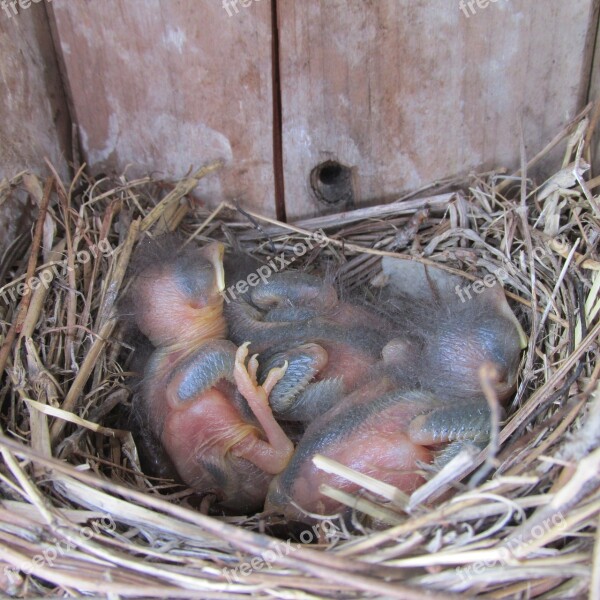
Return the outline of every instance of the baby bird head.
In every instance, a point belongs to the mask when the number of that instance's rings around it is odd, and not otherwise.
[[[226,324],[223,315],[223,293],[225,286],[223,263],[224,246],[220,243],[212,243],[201,249],[193,247],[179,249],[172,243],[163,243],[159,241],[147,248],[143,248],[138,262],[139,267],[130,291],[130,302],[136,325],[143,334],[157,347],[168,347],[174,350],[193,349],[206,340],[224,338],[226,331]]]

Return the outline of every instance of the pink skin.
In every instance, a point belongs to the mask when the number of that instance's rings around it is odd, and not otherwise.
[[[273,275],[265,286],[259,286],[250,292],[251,303],[241,298],[228,304],[225,308],[230,326],[232,339],[238,344],[247,339],[251,341],[253,350],[262,353],[277,347],[278,352],[293,351],[298,347],[310,343],[320,346],[326,353],[327,363],[314,377],[314,382],[329,380],[339,380],[345,392],[349,392],[361,384],[380,358],[391,327],[387,321],[372,311],[338,299],[334,288],[318,277],[304,273],[290,271]],[[319,412],[319,407],[315,406],[315,417]]]
[[[357,324],[368,324],[371,329],[379,331],[386,332],[388,324],[374,313],[363,308],[344,302],[339,302],[335,309],[328,318],[339,327],[339,336],[324,340],[321,344],[328,354],[328,364],[319,374],[316,380],[340,377],[343,381],[345,390],[351,391],[364,382],[364,379],[378,362],[380,358],[380,348],[363,349],[349,343],[343,333],[346,328],[356,327]]]
[[[270,479],[286,466],[293,453],[293,445],[274,418],[268,403],[269,393],[285,372],[285,367],[271,370],[262,386],[256,383],[257,359],[252,356],[246,368],[247,344],[237,349],[228,342],[219,342],[223,347],[230,346],[235,355],[232,382],[222,377],[214,385],[200,390],[189,397],[181,397],[186,378],[202,369],[202,354],[179,357],[173,361],[170,354],[158,351],[152,359],[145,391],[146,406],[162,444],[182,479],[195,489],[216,494],[224,507],[242,511],[255,510],[261,507]],[[244,415],[235,397],[236,389],[243,395],[256,421]]]
[[[383,427],[379,426],[351,437],[342,444],[327,451],[324,455],[354,470],[396,487],[404,493],[410,494],[426,481],[419,473],[420,469],[418,462],[429,464],[434,456],[428,448],[412,443],[407,434],[400,431],[382,431]],[[339,503],[321,494],[318,490],[323,483],[347,493],[358,493],[362,489],[359,485],[319,469],[311,461],[305,463],[300,471],[292,489],[293,501],[306,511],[324,515],[333,514],[343,509]],[[283,509],[288,518],[296,518],[300,516],[290,504]],[[267,505],[266,509],[273,508]]]
[[[149,338],[154,346],[161,347],[171,346],[186,347],[199,344],[204,340],[225,338],[226,324],[223,315],[223,298],[220,293],[224,287],[224,278],[222,262],[224,247],[220,244],[215,243],[207,246],[197,253],[197,257],[192,267],[186,264],[186,270],[177,273],[178,263],[152,264],[137,276],[132,286],[131,294],[134,300],[135,319],[140,331]]]
[[[355,388],[360,384],[371,369],[377,362],[376,358],[356,348],[340,343],[336,343],[327,341],[321,344],[324,349],[327,353],[327,364],[319,373],[315,378],[316,381],[339,377],[343,382],[345,390],[351,390]]]
[[[146,422],[163,447],[179,475],[187,484],[203,493],[211,492],[217,495],[222,507],[242,512],[261,508],[270,479],[285,467],[293,452],[293,445],[272,415],[268,401],[269,393],[285,372],[287,365],[270,370],[263,385],[258,385],[256,378],[258,362],[254,355],[245,366],[248,343],[239,348],[225,340],[226,326],[222,313],[223,299],[219,292],[223,289],[222,265],[223,245],[213,244],[198,252],[168,257],[164,262],[156,261],[138,275],[132,290],[136,322],[141,331],[158,347],[146,365],[141,409],[147,413]]]
[[[246,458],[263,470],[273,475],[282,471],[288,463],[293,453],[294,448],[292,443],[274,418],[268,402],[268,395],[276,384],[283,376],[287,368],[287,363],[281,368],[275,368],[270,370],[265,381],[262,385],[258,385],[256,376],[258,368],[257,354],[252,356],[246,368],[244,362],[248,352],[248,341],[237,350],[234,371],[234,376],[238,389],[247,401],[254,415],[260,424],[267,438],[266,442],[255,436],[251,438],[247,436],[231,449],[235,456]]]
[[[273,480],[269,489],[265,509],[283,513],[287,519],[306,520],[306,512],[326,515],[345,510],[343,506],[320,493],[320,485],[326,484],[348,493],[360,492],[360,486],[317,468],[311,461],[315,454],[321,454],[363,474],[368,475],[396,487],[406,493],[411,493],[424,482],[418,463],[430,463],[434,454],[430,449],[412,442],[408,434],[408,427],[412,418],[422,410],[428,399],[414,394],[394,395],[392,381],[384,379],[376,383],[363,387],[345,398],[332,409],[311,423],[287,468]]]

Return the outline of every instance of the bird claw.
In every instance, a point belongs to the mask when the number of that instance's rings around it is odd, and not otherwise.
[[[247,366],[248,373],[255,386],[257,385],[257,375],[259,364],[257,359],[258,355],[254,354],[250,359],[248,363],[248,368]]]
[[[237,349],[235,357],[234,372],[234,379],[238,389],[243,396],[249,400],[248,395],[253,397],[256,395],[257,385],[255,372],[253,376],[251,363],[247,367],[245,363],[248,353],[248,347],[251,342],[246,342]]]
[[[288,365],[287,360],[282,367],[271,368],[263,384],[259,385],[257,382],[257,373],[259,366],[257,354],[253,355],[248,362],[247,366],[244,364],[248,354],[248,347],[251,342],[246,342],[238,348],[236,353],[234,371],[234,377],[237,387],[240,392],[249,402],[251,406],[257,402],[268,406],[268,396],[274,387],[281,379],[285,373]]]
[[[268,444],[269,466],[263,468],[272,474],[276,474],[283,470],[289,461],[293,452],[293,444],[282,429],[275,419],[268,401],[269,393],[284,374],[287,367],[287,363],[282,367],[271,369],[263,385],[258,385],[256,375],[258,368],[257,355],[252,356],[246,368],[245,361],[248,354],[249,341],[239,347],[236,353],[234,369],[234,377],[238,390],[246,400],[251,410],[263,429],[268,442],[263,442],[263,452],[265,451],[264,444]]]
[[[262,385],[262,387],[268,395],[269,395],[277,383],[282,379],[286,372],[289,364],[287,359],[281,367],[275,367],[270,370],[269,371],[265,380]]]

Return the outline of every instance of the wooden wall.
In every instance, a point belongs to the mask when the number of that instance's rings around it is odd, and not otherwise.
[[[68,175],[67,157],[70,145],[70,120],[60,78],[44,4],[38,4],[16,15],[0,11],[0,104],[3,112],[0,121],[0,179],[9,178],[26,169],[32,169],[41,173],[48,172],[44,160],[48,158],[63,177]],[[0,252],[16,234],[18,221],[24,211],[23,196],[18,194],[8,197],[0,195]]]
[[[398,197],[399,192],[413,190],[438,179],[475,169],[490,169],[500,166],[517,167],[519,157],[518,117],[522,114],[528,153],[533,156],[585,104],[597,21],[597,2],[590,0],[499,1],[467,17],[459,8],[458,0],[441,4],[428,0],[396,1],[337,0],[298,2],[284,0],[280,3],[283,127],[287,213],[292,218],[314,213],[320,208],[309,188],[308,173],[318,162],[332,158],[355,168],[358,202]]]
[[[591,81],[590,85],[589,98],[600,102],[600,32],[599,30],[595,51],[595,55],[593,60]],[[596,128],[592,141],[592,152],[594,160],[594,164],[592,165],[593,173],[596,177],[600,176],[600,124]],[[600,112],[596,116],[600,121]],[[600,189],[596,189],[595,192],[599,193]],[[600,111],[600,106],[598,106],[598,110]]]
[[[269,214],[274,214],[273,177],[273,129],[271,53],[271,9],[266,0],[230,16],[219,2],[191,0],[104,0],[100,2],[53,0],[52,7],[58,40],[83,149],[90,163],[99,170],[110,168],[122,170],[131,163],[130,175],[153,171],[166,177],[181,178],[192,168],[217,159],[224,159],[229,164],[223,173],[211,177],[202,184],[201,193],[208,198],[244,199],[246,204]]]
[[[70,137],[70,125],[44,4],[37,4],[17,15],[8,16],[4,11],[0,12],[0,100],[3,112],[0,122],[0,145],[2,156],[0,163],[0,177],[9,176],[27,168],[40,168],[45,155],[52,161],[60,172],[66,174],[65,155]]]
[[[500,0],[464,13],[458,0],[438,5],[428,0],[230,0],[229,13],[220,0],[55,0],[34,5],[10,21],[0,12],[1,75],[10,93],[2,90],[4,106],[11,102],[11,114],[0,127],[4,140],[0,168],[6,172],[37,161],[43,152],[58,157],[67,144],[61,119],[66,113],[45,18],[47,8],[72,119],[77,123],[84,156],[96,171],[111,169],[135,175],[149,171],[177,179],[194,166],[219,158],[227,160],[227,169],[210,177],[199,192],[208,200],[233,199],[269,215],[286,214],[289,220],[349,207],[348,195],[338,205],[320,202],[311,186],[310,171],[329,160],[350,168],[351,177],[330,169],[322,184],[338,181],[351,188],[354,205],[390,200],[442,178],[475,170],[518,165],[518,117],[522,115],[528,154],[536,153],[588,100],[600,0]],[[276,181],[283,180],[283,189],[276,195]],[[277,98],[281,98],[281,123],[278,119]],[[592,89],[600,96],[597,74]]]

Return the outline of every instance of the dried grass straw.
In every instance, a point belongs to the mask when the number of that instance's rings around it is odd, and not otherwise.
[[[67,188],[56,175],[43,182],[27,171],[0,185],[2,197],[25,191],[37,206],[37,225],[13,243],[2,264],[3,283],[24,284],[49,265],[60,263],[65,274],[2,306],[0,474],[0,590],[14,597],[79,596],[189,598],[450,598],[454,597],[535,598],[600,597],[600,397],[598,356],[600,289],[598,179],[589,178],[590,137],[600,111],[589,106],[541,152],[515,174],[488,173],[472,177],[459,191],[442,182],[450,191],[286,225],[223,203],[209,212],[192,195],[198,181],[219,165],[201,169],[175,186],[152,180],[88,180],[82,168]],[[411,496],[317,456],[319,467],[359,481],[366,491],[357,498],[328,487],[324,492],[386,524],[379,530],[363,529],[328,544],[291,545],[263,534],[260,517],[216,519],[188,507],[189,491],[141,472],[135,445],[123,419],[131,399],[127,369],[130,350],[123,338],[116,302],[127,284],[125,275],[134,246],[143,237],[178,228],[194,243],[220,239],[262,258],[293,252],[294,245],[320,227],[327,233],[329,245],[309,251],[297,264],[313,265],[325,260],[348,287],[380,281],[382,254],[439,266],[464,275],[465,283],[504,268],[506,292],[529,336],[518,391],[489,455],[461,455]],[[554,176],[537,188],[528,177],[528,170],[557,147],[566,148]],[[248,574],[232,579],[225,570],[251,564]],[[114,252],[89,252],[107,240]],[[271,566],[251,560],[268,555]]]

